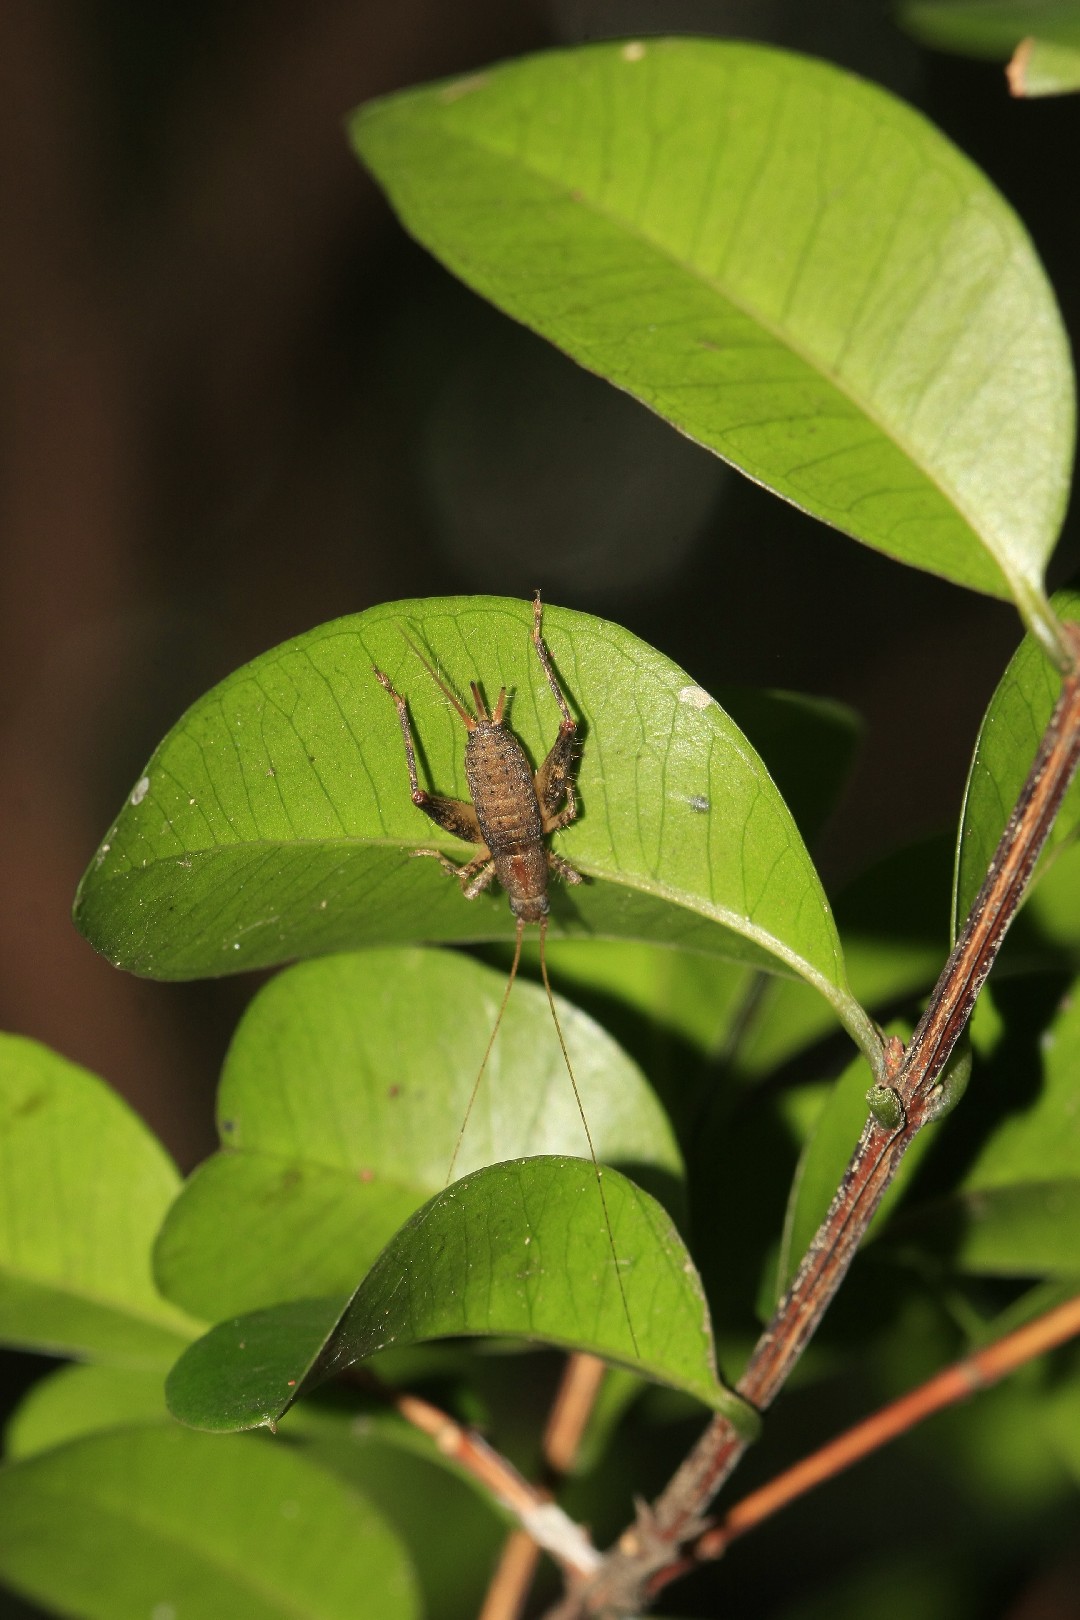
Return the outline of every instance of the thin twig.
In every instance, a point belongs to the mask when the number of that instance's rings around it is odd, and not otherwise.
[[[605,1375],[605,1364],[598,1358],[585,1353],[573,1353],[568,1359],[546,1424],[542,1444],[544,1466],[543,1481],[536,1493],[541,1500],[550,1501],[559,1483],[573,1465]],[[519,1620],[535,1576],[540,1547],[537,1539],[525,1531],[515,1530],[508,1536],[478,1620]],[[594,1568],[599,1567],[600,1555],[593,1550]]]
[[[831,1441],[733,1506],[716,1525],[700,1535],[677,1565],[671,1565],[649,1584],[649,1596],[655,1596],[663,1586],[703,1561],[718,1559],[732,1542],[814,1488],[848,1468],[938,1412],[994,1384],[1023,1365],[1080,1333],[1080,1294],[997,1341],[970,1354]]]
[[[757,1410],[767,1409],[792,1371],[843,1279],[883,1195],[917,1132],[941,1110],[939,1082],[1020,902],[1080,758],[1080,626],[1068,624],[1061,631],[1074,659],[1022,790],[968,918],[906,1050],[886,1052],[890,1084],[897,1105],[898,1124],[883,1125],[871,1115],[828,1212],[736,1388]],[[739,1460],[747,1443],[724,1415],[717,1415],[652,1507],[644,1507],[591,1581],[580,1582],[550,1614],[548,1620],[575,1620],[586,1615],[636,1613],[646,1601],[646,1588],[681,1558],[679,1547],[701,1534],[708,1505]]]
[[[594,1572],[601,1560],[587,1533],[564,1513],[545,1490],[530,1485],[510,1462],[487,1443],[475,1429],[464,1427],[448,1414],[419,1396],[394,1390],[366,1370],[354,1368],[349,1370],[352,1380],[369,1390],[399,1413],[404,1420],[431,1438],[438,1450],[471,1475],[516,1519],[529,1536],[555,1560],[569,1577],[580,1578]]]

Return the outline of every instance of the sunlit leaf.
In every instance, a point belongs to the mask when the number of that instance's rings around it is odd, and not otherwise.
[[[168,1366],[197,1327],[159,1295],[151,1277],[150,1252],[156,1230],[181,1181],[160,1144],[117,1095],[90,1073],[29,1039],[0,1034],[0,1342],[133,1365]]]
[[[374,1505],[336,1477],[287,1447],[253,1438],[216,1439],[166,1424],[126,1428],[87,1437],[0,1469],[0,1578],[33,1598],[79,1620],[220,1620],[226,1615],[255,1620],[406,1620],[419,1613],[414,1578],[401,1544]]]
[[[1049,285],[1019,221],[984,176],[920,115],[882,90],[824,63],[746,44],[700,39],[652,39],[547,53],[371,103],[356,113],[351,130],[358,152],[385,188],[406,227],[474,289],[785,498],[888,554],[990,594],[1011,595],[1050,646],[1057,637],[1041,586],[1043,566],[1055,543],[1068,491],[1074,397],[1066,339]]]
[[[512,1157],[557,1153],[588,1154],[588,1142],[543,990],[522,980],[512,994],[463,1138],[461,1132],[474,1084],[498,1014],[507,976],[456,953],[415,949],[388,949],[322,959],[294,967],[267,984],[248,1007],[230,1046],[219,1092],[217,1113],[224,1150],[199,1167],[168,1214],[154,1256],[159,1284],[169,1297],[213,1320],[289,1299],[350,1292],[400,1225],[454,1174]],[[680,1211],[682,1166],[671,1127],[640,1071],[597,1024],[560,998],[559,1016],[596,1152],[635,1176]]]
[[[131,971],[166,979],[223,973],[371,943],[508,937],[514,920],[498,892],[467,901],[434,861],[406,858],[415,848],[437,846],[465,860],[469,847],[440,832],[411,801],[397,714],[371,672],[377,663],[408,697],[426,776],[440,792],[465,796],[462,725],[402,637],[407,632],[460,691],[479,678],[492,698],[502,683],[513,693],[512,724],[538,764],[556,736],[558,713],[530,641],[531,605],[508,599],[458,598],[391,604],[321,627],[243,667],[191,708],[154,755],[83,879],[75,919],[97,948]],[[826,898],[793,821],[753,749],[715,702],[682,671],[627,632],[589,616],[549,608],[544,631],[564,682],[585,723],[579,778],[582,813],[556,844],[588,881],[552,893],[553,928],[576,935],[643,937],[729,956],[810,979],[868,1052],[876,1044],[867,1020],[846,990],[840,948]]]
[[[523,1160],[481,1170],[434,1197],[391,1241],[349,1302],[303,1302],[273,1308],[222,1324],[186,1352],[168,1378],[169,1409],[184,1422],[206,1429],[234,1430],[277,1421],[300,1395],[353,1362],[389,1346],[448,1336],[497,1335],[543,1341],[600,1355],[744,1416],[740,1403],[718,1383],[707,1307],[692,1262],[664,1211],[649,1196],[613,1171],[603,1172],[603,1200],[590,1162],[556,1158]]]

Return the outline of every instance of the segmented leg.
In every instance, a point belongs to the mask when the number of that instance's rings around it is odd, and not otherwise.
[[[480,858],[481,864],[489,858],[489,853],[472,804],[455,798],[430,793],[419,786],[414,746],[407,706],[404,699],[398,694],[387,677],[376,668],[372,668],[374,675],[393,700],[397,709],[402,732],[413,803],[425,813],[436,825],[467,842],[481,846],[483,853]],[[440,859],[456,874],[460,869],[440,855]],[[434,851],[417,851],[416,853],[439,855]]]
[[[555,675],[546,646],[542,638],[542,604],[537,591],[534,601],[534,623],[532,639],[550,688],[563,716],[558,736],[534,779],[535,788],[541,809],[545,834],[559,830],[576,818],[577,809],[572,776],[577,736],[577,728]]]
[[[433,849],[418,849],[410,852],[413,857],[428,857],[436,859],[445,871],[460,883],[464,897],[469,900],[475,898],[491,884],[495,875],[495,865],[485,844],[479,855],[466,864],[459,866],[449,859],[443,852]]]
[[[580,884],[583,880],[582,875],[563,858],[553,851],[548,850],[548,864],[551,871],[565,882],[571,884]]]

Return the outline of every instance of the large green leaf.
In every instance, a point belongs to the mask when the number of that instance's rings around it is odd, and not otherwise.
[[[655,1201],[616,1172],[604,1171],[602,1199],[592,1164],[569,1158],[526,1159],[477,1171],[431,1199],[390,1242],[349,1302],[303,1302],[281,1306],[221,1324],[187,1351],[168,1377],[166,1398],[174,1415],[200,1429],[233,1430],[276,1422],[301,1394],[356,1361],[386,1347],[448,1336],[495,1335],[538,1340],[603,1356],[743,1416],[741,1404],[718,1383],[708,1311],[696,1271],[669,1218]]]
[[[33,1598],[81,1620],[313,1620],[410,1620],[418,1611],[414,1578],[403,1548],[375,1506],[341,1480],[284,1445],[253,1438],[216,1439],[164,1424],[127,1428],[85,1437],[0,1470],[0,1577]]]
[[[498,893],[467,901],[434,861],[405,858],[415,847],[439,847],[464,859],[468,848],[438,830],[411,801],[397,714],[371,672],[378,664],[408,698],[431,787],[464,797],[463,729],[405,641],[406,632],[461,691],[478,678],[491,694],[503,683],[514,695],[512,724],[538,763],[555,737],[558,713],[530,644],[530,604],[507,599],[453,598],[390,604],[319,628],[245,666],[192,707],[157,750],[82,881],[75,920],[97,948],[131,971],[168,979],[222,973],[365,944],[507,937],[513,919]],[[829,907],[797,829],[756,754],[718,705],[674,665],[627,632],[589,616],[549,608],[544,633],[585,728],[579,780],[583,814],[558,839],[558,848],[591,882],[553,893],[553,926],[571,933],[645,938],[703,949],[808,978],[867,1050],[874,1051],[874,1031],[846,989],[841,954]]]
[[[1027,775],[1060,690],[1060,676],[1033,635],[1025,637],[1001,679],[983,719],[970,770],[959,827],[954,885],[953,930],[958,932],[984,880],[991,859]],[[1042,857],[1041,870],[1075,837],[1080,826],[1080,778],[1076,779],[1066,795]],[[1080,591],[1070,590],[1057,593],[1052,604],[1063,620],[1080,620]]]
[[[196,1329],[194,1324],[159,1296],[151,1277],[150,1254],[155,1233],[180,1184],[177,1171],[158,1142],[119,1097],[93,1075],[29,1039],[0,1034],[0,1318],[0,1340],[20,1346],[135,1365],[168,1366]]]
[[[1054,546],[1069,486],[1074,394],[1067,345],[1053,295],[1021,224],[984,176],[921,116],[885,92],[824,63],[744,44],[692,39],[653,40],[548,53],[371,103],[354,115],[352,139],[410,231],[474,289],[785,498],[888,554],[989,594],[1011,595],[1051,648],[1057,633],[1042,590],[1042,567]]]
[[[228,1053],[217,1102],[224,1150],[199,1167],[168,1214],[155,1255],[158,1283],[168,1296],[212,1321],[288,1299],[349,1292],[404,1220],[447,1182],[452,1161],[458,1176],[484,1164],[532,1154],[588,1154],[588,1143],[543,989],[523,980],[513,991],[463,1139],[462,1124],[505,988],[506,975],[456,953],[416,949],[387,949],[322,959],[294,967],[267,984],[248,1007]],[[597,1153],[680,1204],[682,1165],[671,1127],[641,1073],[603,1029],[561,999],[558,1012]]]

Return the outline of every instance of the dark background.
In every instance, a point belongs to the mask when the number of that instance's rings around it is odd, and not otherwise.
[[[131,1100],[187,1168],[212,1146],[212,1091],[224,1046],[250,985],[162,986],[132,980],[96,957],[68,920],[77,877],[155,743],[191,700],[246,659],[315,623],[395,597],[470,590],[528,594],[617,618],[711,685],[739,681],[841,697],[862,712],[868,729],[855,780],[820,849],[829,887],[887,847],[955,821],[978,718],[1020,632],[1014,611],[894,564],[788,509],[471,297],[406,238],[346,147],[341,120],[352,106],[377,94],[551,44],[659,31],[749,35],[826,56],[885,84],[920,107],[986,169],[1028,225],[1075,331],[1080,243],[1075,191],[1080,101],[1011,102],[1000,68],[921,51],[872,0],[594,0],[371,0],[154,5],[8,0],[0,7],[0,718],[4,772],[0,850],[0,1027],[37,1037],[101,1074]],[[1077,565],[1075,521],[1054,564],[1055,585]],[[18,1381],[31,1362],[13,1356],[0,1363]]]

